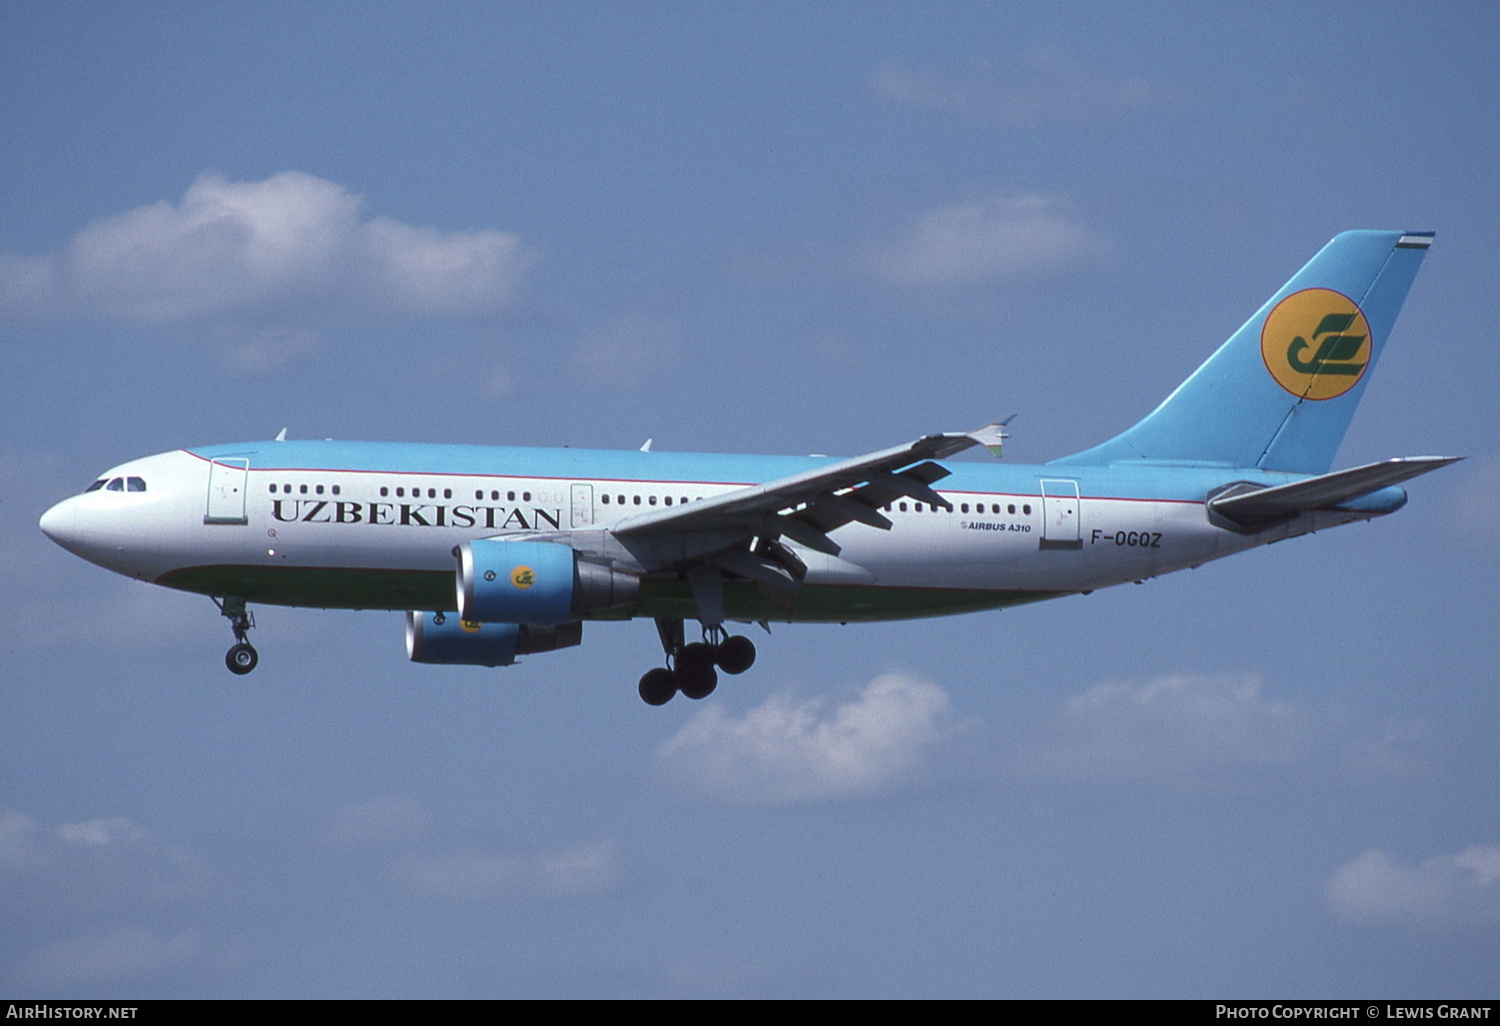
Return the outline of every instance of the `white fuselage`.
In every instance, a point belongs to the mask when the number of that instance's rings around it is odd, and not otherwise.
[[[612,523],[641,511],[705,499],[754,483],[755,457],[727,457],[719,480],[701,472],[717,458],[682,454],[602,453],[591,475],[587,451],[569,449],[569,462],[554,465],[543,450],[464,450],[464,459],[448,458],[454,448],[345,443],[322,459],[312,443],[296,443],[299,466],[274,466],[278,443],[238,446],[244,457],[182,450],[128,462],[104,474],[105,485],[57,504],[41,520],[45,533],[77,555],[126,576],[191,591],[279,604],[369,608],[454,610],[454,550],[460,543],[515,532],[606,532]],[[834,557],[792,544],[807,567],[804,595],[789,607],[768,613],[759,599],[729,597],[729,616],[739,619],[832,620],[887,619],[991,608],[1153,577],[1317,528],[1365,518],[1345,511],[1307,514],[1255,534],[1238,533],[1210,523],[1204,501],[1215,488],[1252,476],[1258,484],[1275,484],[1288,477],[1264,472],[959,464],[937,490],[953,510],[904,499],[884,507],[890,531],[853,522],[831,533],[842,550]],[[645,588],[633,615],[681,615],[686,593],[678,582],[663,580]],[[116,478],[141,480],[144,490],[113,489]],[[786,460],[776,459],[762,471],[767,478],[785,471]],[[501,473],[475,472],[487,452]]]

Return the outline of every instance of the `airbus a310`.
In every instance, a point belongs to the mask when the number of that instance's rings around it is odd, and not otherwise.
[[[225,662],[238,675],[256,667],[248,603],[405,611],[408,656],[421,663],[509,665],[519,656],[579,645],[584,621],[651,618],[663,643],[664,663],[640,677],[639,695],[652,705],[711,694],[721,672],[737,675],[752,666],[756,647],[732,623],[881,621],[992,610],[1150,578],[1301,534],[1390,514],[1407,501],[1399,483],[1453,461],[1451,457],[1406,457],[1330,472],[1335,455],[1433,235],[1428,232],[1354,231],[1336,236],[1160,405],[1139,423],[1096,447],[1040,465],[945,460],[975,445],[999,454],[1003,424],[932,436],[852,459],[272,439],[186,449],[125,462],[44,513],[40,528],[63,548],[121,575],[214,598],[236,637]],[[688,622],[701,625],[701,640],[687,640]]]

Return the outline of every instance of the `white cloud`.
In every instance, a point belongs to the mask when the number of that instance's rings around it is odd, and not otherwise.
[[[1100,683],[1069,700],[1057,714],[1027,729],[1007,758],[1011,771],[1030,776],[1084,780],[1142,781],[1195,788],[1242,782],[1267,774],[1308,773],[1366,774],[1401,769],[1421,731],[1411,724],[1371,724],[1343,709],[1317,708],[1267,696],[1257,675],[1178,675],[1161,677],[1142,684]]]
[[[170,937],[163,937],[146,928],[126,927],[111,931],[71,938],[46,945],[26,957],[8,974],[14,983],[24,986],[73,987],[102,984],[112,984],[158,976],[171,970],[200,968],[205,958],[193,931],[184,931]]]
[[[1473,465],[1459,464],[1466,476],[1450,495],[1449,518],[1452,531],[1459,543],[1468,548],[1492,552],[1500,551],[1500,528],[1494,515],[1495,504],[1500,501],[1500,457],[1490,456],[1475,460]]]
[[[1108,76],[1093,69],[1084,55],[1056,48],[1039,48],[1006,63],[990,62],[964,70],[919,70],[886,63],[872,71],[868,84],[879,95],[902,106],[961,114],[1014,127],[1027,127],[1091,116],[1116,116],[1160,104],[1167,98],[1161,86],[1141,76]]]
[[[17,811],[0,808],[0,908],[46,914],[82,910],[137,908],[195,896],[201,892],[205,874],[195,859],[181,849],[158,838],[124,818],[90,820],[48,828]]]
[[[1079,220],[1069,204],[1059,198],[1033,193],[994,196],[936,207],[918,217],[897,240],[868,247],[861,260],[866,269],[881,279],[904,286],[921,287],[968,285],[1053,274],[1081,262],[1101,256],[1108,249],[1104,240]]]
[[[1500,846],[1472,846],[1452,855],[1434,857],[1416,866],[1408,866],[1382,850],[1371,850],[1335,870],[1326,887],[1326,899],[1331,909],[1340,917],[1359,922],[1376,923],[1401,922],[1432,927],[1449,927],[1500,923]]]
[[[676,363],[678,358],[677,333],[674,325],[661,319],[631,315],[622,318],[607,329],[584,336],[572,354],[572,364],[594,386],[606,388],[630,388],[659,381],[662,372]]]
[[[490,902],[533,897],[563,897],[607,891],[620,878],[620,856],[614,844],[607,842],[580,843],[557,851],[528,854],[481,852],[470,850],[441,853],[413,853],[397,861],[392,875],[405,887],[420,896],[462,902]]]
[[[481,382],[480,391],[483,395],[493,398],[507,398],[516,392],[518,385],[517,375],[511,368],[497,364],[491,367],[488,372],[479,369],[476,375]]]
[[[305,328],[277,328],[247,329],[237,326],[217,326],[210,336],[210,345],[224,365],[236,374],[250,376],[269,373],[301,358],[315,354],[322,348],[322,336],[316,331]]]
[[[213,174],[200,175],[177,205],[163,201],[91,223],[56,253],[29,257],[0,253],[0,315],[19,319],[95,318],[145,324],[272,320],[291,323],[389,316],[469,316],[495,312],[511,303],[534,258],[515,234],[492,230],[449,232],[405,224],[382,216],[363,220],[360,199],[338,183],[289,170],[260,182],[234,182]]]
[[[603,842],[578,844],[559,851],[543,854],[539,860],[540,877],[551,894],[561,895],[600,893],[612,887],[618,880],[620,873],[620,855],[614,844]]]
[[[948,696],[936,685],[897,673],[888,673],[873,680],[857,694],[840,703],[818,698],[797,704],[784,696],[774,696],[739,718],[727,713],[722,705],[707,705],[656,751],[658,766],[684,789],[703,796],[742,802],[794,802],[867,795],[892,787],[910,777],[930,747],[955,729]]]
[[[503,850],[484,842],[454,841],[451,824],[444,824],[411,797],[387,796],[336,809],[321,833],[325,844],[339,856],[375,855],[380,874],[404,892],[424,897],[459,902],[492,902],[598,893],[612,888],[620,878],[622,860],[616,844],[607,840],[586,840],[551,848],[536,847],[525,850]]]
[[[335,812],[325,831],[325,839],[337,847],[353,847],[374,846],[407,841],[421,836],[428,827],[429,817],[423,808],[411,798],[397,796],[387,796],[364,802],[343,806]]]

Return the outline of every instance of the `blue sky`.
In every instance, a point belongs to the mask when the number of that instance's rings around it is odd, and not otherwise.
[[[446,4],[7,4],[0,17],[0,609],[0,992],[43,996],[1495,996],[1500,950],[1500,831],[1496,609],[1500,448],[1496,422],[1496,14],[1488,5]],[[241,680],[222,669],[229,633],[209,602],[116,578],[50,545],[35,519],[109,465],[159,450],[274,435],[533,445],[852,454],[1018,412],[1006,458],[1036,463],[1093,445],[1144,415],[1336,231],[1359,227],[1438,231],[1338,463],[1438,452],[1468,459],[1413,485],[1402,513],[1158,580],[998,614],[876,626],[776,628],[753,671],[701,702],[646,708],[634,681],[660,654],[649,623],[594,625],[583,646],[494,671],[407,664],[399,615],[258,608],[260,669]]]

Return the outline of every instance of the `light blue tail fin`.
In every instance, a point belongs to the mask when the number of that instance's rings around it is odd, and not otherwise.
[[[1054,461],[1058,464],[1099,465],[1127,462],[1268,469],[1308,474],[1327,473],[1434,233],[1351,231],[1337,235],[1151,414],[1118,436],[1094,448]]]

